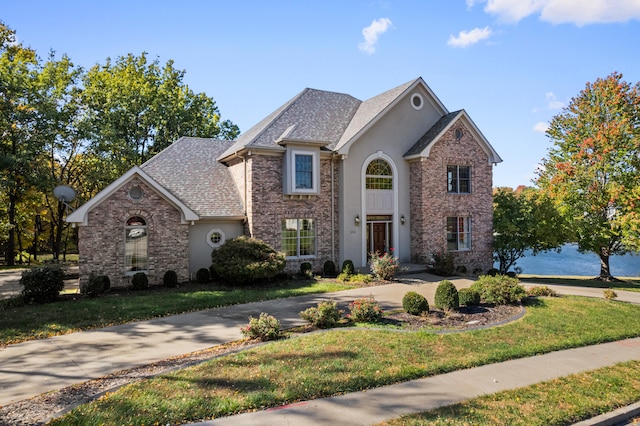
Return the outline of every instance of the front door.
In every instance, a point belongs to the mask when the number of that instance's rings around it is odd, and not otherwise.
[[[372,229],[373,239],[372,244],[373,248],[372,252],[381,254],[387,252],[386,237],[386,233],[387,223],[372,223]]]
[[[383,254],[390,251],[390,243],[392,240],[392,215],[369,215],[367,218],[367,233],[366,237],[367,253],[367,259],[369,259],[373,253]]]

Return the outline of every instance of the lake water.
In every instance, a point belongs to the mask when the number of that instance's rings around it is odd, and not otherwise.
[[[529,252],[522,258],[518,260],[516,266],[522,267],[522,274],[547,275],[564,275],[587,276],[597,276],[600,272],[600,262],[598,256],[592,253],[581,254],[577,250],[577,246],[573,245],[564,245],[560,253],[553,252],[543,253],[534,256]],[[612,256],[610,259],[610,270],[613,276],[620,277],[640,277],[640,255],[627,254],[623,256]]]

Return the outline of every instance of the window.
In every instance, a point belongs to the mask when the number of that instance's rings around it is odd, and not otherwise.
[[[313,155],[301,154],[295,154],[295,189],[298,190],[302,189],[305,190],[313,189]]]
[[[146,221],[141,216],[135,216],[128,219],[125,226],[125,273],[132,274],[140,271],[145,272],[148,270],[148,229]]]
[[[447,250],[452,251],[469,250],[471,249],[470,219],[469,217],[447,217]]]
[[[225,240],[225,235],[223,231],[219,229],[211,229],[208,233],[206,237],[207,244],[213,248],[217,248],[224,244]]]
[[[447,189],[449,193],[470,193],[470,166],[447,166],[447,181],[448,189]]]
[[[282,249],[285,253],[287,257],[294,257],[298,258],[309,257],[314,257],[316,253],[316,242],[315,223],[314,219],[307,219],[284,219],[282,222]]]
[[[366,189],[385,189],[389,190],[393,189],[393,175],[391,167],[389,163],[382,159],[375,159],[367,166],[366,173]]]

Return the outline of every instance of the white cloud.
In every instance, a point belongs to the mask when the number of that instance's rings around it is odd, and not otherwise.
[[[538,133],[545,133],[549,127],[548,123],[543,122],[539,122],[534,125],[533,130]]]
[[[364,41],[358,44],[358,48],[362,51],[368,54],[373,54],[376,48],[375,46],[378,40],[379,36],[387,31],[392,25],[391,19],[386,18],[382,18],[375,20],[373,20],[370,26],[366,27],[361,31],[364,37]]]
[[[547,101],[547,105],[549,109],[561,109],[565,107],[565,103],[564,102],[557,99],[555,94],[552,92],[548,92],[544,94]]]
[[[456,47],[464,48],[477,43],[482,40],[490,37],[492,33],[491,29],[488,26],[482,29],[478,28],[468,31],[461,31],[456,38],[456,36],[451,35],[447,43],[449,46]]]
[[[623,22],[640,19],[640,0],[514,0],[487,0],[485,12],[497,15],[500,20],[515,23],[530,15],[538,15],[541,20],[555,24],[564,23],[570,23],[580,26],[589,24]]]

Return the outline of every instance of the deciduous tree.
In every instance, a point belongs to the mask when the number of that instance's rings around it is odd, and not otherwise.
[[[570,222],[580,252],[592,252],[600,257],[600,280],[614,280],[610,267],[610,256],[640,249],[640,127],[640,84],[633,85],[624,81],[621,74],[615,72],[607,77],[588,84],[561,113],[552,119],[547,134],[553,144],[545,159],[537,181],[539,186],[556,202]]]

